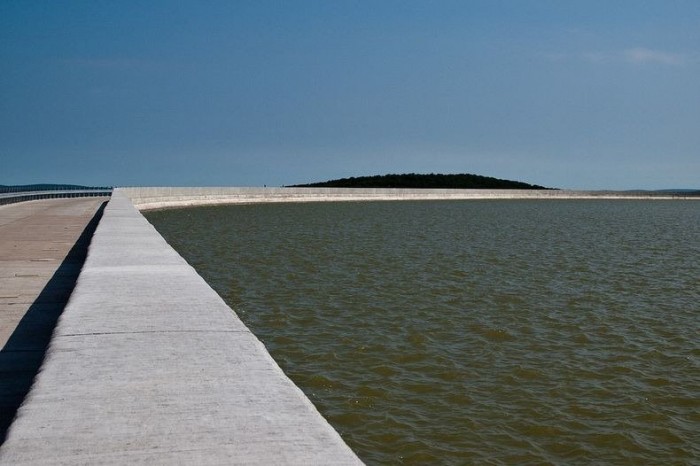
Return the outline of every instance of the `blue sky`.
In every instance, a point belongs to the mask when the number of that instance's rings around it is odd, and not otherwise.
[[[275,186],[344,177],[392,173],[473,173],[563,188],[602,189],[700,188],[700,1],[493,0],[432,1],[390,0],[322,1],[25,1],[3,0],[0,6],[0,184],[51,182],[107,185]]]

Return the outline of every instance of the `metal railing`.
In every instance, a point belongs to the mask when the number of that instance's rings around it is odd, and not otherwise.
[[[34,189],[30,186],[2,186],[0,189],[0,205],[3,205],[33,200],[59,198],[92,197],[111,196],[112,191],[112,187],[83,187],[64,189],[60,189],[64,186],[58,186],[57,189],[48,189],[45,187]]]

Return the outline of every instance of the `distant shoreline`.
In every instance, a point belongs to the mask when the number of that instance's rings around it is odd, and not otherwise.
[[[135,188],[115,188],[125,194],[138,210],[146,210],[213,205],[302,202],[395,201],[426,200],[532,200],[538,199],[583,200],[587,199],[610,200],[700,200],[698,193],[675,193],[648,191],[587,191],[565,190],[522,190],[500,189],[413,189],[391,188],[304,188],[202,187],[137,187]]]

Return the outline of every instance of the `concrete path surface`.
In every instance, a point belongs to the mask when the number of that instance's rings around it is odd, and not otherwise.
[[[39,200],[0,206],[0,444],[17,409],[27,393],[43,359],[45,351],[59,315],[64,309],[84,261],[90,238],[97,222],[96,214],[107,197]]]
[[[42,370],[0,449],[0,464],[294,464],[301,465],[362,463],[301,391],[285,375],[261,343],[196,272],[166,242],[122,193],[116,192],[108,204],[90,246],[88,256],[73,293],[55,331]]]

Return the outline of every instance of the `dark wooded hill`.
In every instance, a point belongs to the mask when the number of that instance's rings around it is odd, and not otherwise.
[[[355,188],[402,188],[425,189],[550,189],[544,187],[517,181],[506,180],[471,174],[393,174],[345,178],[315,183],[294,185],[290,187],[332,187]]]

